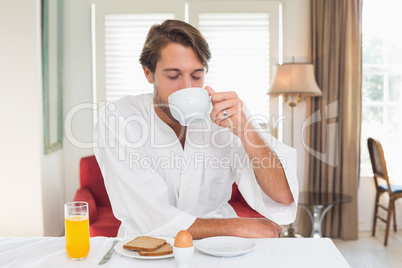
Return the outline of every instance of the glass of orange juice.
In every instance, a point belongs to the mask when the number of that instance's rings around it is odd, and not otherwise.
[[[64,204],[65,220],[65,242],[66,250],[68,257],[72,260],[81,260],[85,259],[88,255],[90,247],[89,225],[88,208],[88,202],[75,201]]]

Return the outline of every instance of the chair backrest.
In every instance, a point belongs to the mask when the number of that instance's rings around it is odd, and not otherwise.
[[[368,138],[367,145],[368,143],[368,148],[370,156],[371,163],[374,176],[377,188],[379,184],[378,179],[383,179],[386,181],[389,192],[390,190],[390,183],[387,170],[385,158],[383,149],[381,144],[379,141],[372,138]]]
[[[243,198],[240,192],[236,183],[233,183],[232,188],[231,201],[241,201],[239,202],[243,201]]]
[[[80,163],[80,183],[81,187],[86,187],[91,192],[94,197],[95,201],[98,206],[111,206],[110,201],[105,188],[103,177],[96,159],[94,155],[89,156],[81,158]]]

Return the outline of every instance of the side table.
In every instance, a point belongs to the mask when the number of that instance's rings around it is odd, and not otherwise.
[[[322,238],[321,227],[323,219],[328,211],[335,205],[348,203],[353,201],[354,198],[348,195],[340,194],[336,193],[318,192],[299,192],[299,203],[307,212],[312,222],[312,230],[311,237],[318,238]]]

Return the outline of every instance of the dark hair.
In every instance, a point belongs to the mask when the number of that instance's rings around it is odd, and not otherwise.
[[[147,35],[139,60],[141,64],[149,69],[153,73],[155,72],[156,64],[160,57],[160,50],[169,43],[176,43],[184,46],[193,48],[196,54],[206,70],[208,72],[208,62],[211,57],[209,46],[205,39],[197,29],[189,24],[178,20],[165,20],[161,25],[156,24],[151,27]]]

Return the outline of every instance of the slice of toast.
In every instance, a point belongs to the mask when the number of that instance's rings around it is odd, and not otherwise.
[[[154,251],[141,251],[140,249],[139,254],[142,256],[158,256],[167,255],[173,253],[173,247],[168,243],[167,243],[160,248]]]
[[[166,240],[152,237],[144,236],[139,236],[141,237],[137,237],[133,240],[123,245],[123,248],[126,249],[142,251],[154,251],[160,248],[166,244]]]

